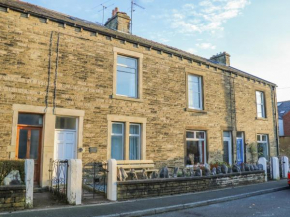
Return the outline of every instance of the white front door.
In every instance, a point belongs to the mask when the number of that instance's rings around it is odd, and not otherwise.
[[[56,130],[55,133],[55,154],[54,158],[60,160],[76,159],[76,131],[68,130]]]

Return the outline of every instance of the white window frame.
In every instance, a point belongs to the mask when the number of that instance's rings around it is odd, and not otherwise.
[[[190,74],[188,74],[187,83],[188,100],[187,98],[188,102],[188,108],[193,109],[199,110],[203,110],[203,89],[202,76]],[[198,93],[199,95],[198,99],[194,99],[194,93],[197,93],[193,91],[194,90],[190,90],[190,79],[188,78],[193,77],[199,78],[198,79]],[[200,107],[194,107],[194,105],[191,105],[190,104],[190,92],[192,91],[193,95],[192,93],[193,100],[192,98],[193,104],[194,104],[194,101],[196,100],[200,101],[199,102]]]
[[[264,92],[260,91],[256,91],[256,99],[257,113],[257,117],[260,118],[266,118],[265,109],[265,96]],[[259,109],[257,108],[261,107],[261,114],[259,113]],[[261,102],[259,103],[258,104],[258,99],[259,97]]]
[[[268,134],[257,134],[258,135],[256,136],[260,138],[258,139],[257,137],[257,153],[258,155],[259,151],[258,148],[259,144],[265,144],[265,142],[267,147],[266,148],[267,154],[266,159],[270,158],[269,157],[269,141]],[[266,136],[266,141],[264,141],[262,140],[263,136]],[[258,157],[259,159],[259,154]]]
[[[229,161],[229,165],[232,165],[232,132],[230,131],[223,131],[223,142],[228,142],[229,146],[228,144],[228,151],[229,157],[228,155]],[[229,137],[224,136],[224,132],[229,132],[230,137],[229,135]]]
[[[124,127],[125,123],[119,122],[112,122],[112,126],[111,139],[112,141],[112,136],[121,136],[122,138],[122,148],[123,146],[122,151],[122,157],[123,155],[122,159],[123,158],[122,160],[124,160],[125,156],[124,157],[125,142],[124,137],[125,137],[124,133],[125,135]],[[118,124],[122,126],[122,132],[121,134],[115,133],[113,133],[113,126],[114,124]],[[112,158],[112,154],[111,152],[111,156]]]
[[[130,137],[137,137],[139,138],[138,142],[139,140],[138,147],[139,145],[138,159],[136,160],[141,160],[141,147],[142,149],[141,144],[142,146],[141,141],[141,124],[134,123],[130,123],[129,126],[129,161],[130,159]],[[134,125],[132,126],[138,126],[139,130],[139,134],[131,134],[130,131],[130,126]]]
[[[136,99],[139,98],[139,90],[138,92],[139,86],[139,76],[138,65],[139,63],[138,58],[131,57],[119,54],[117,55],[117,59],[116,76],[116,95],[119,96],[127,97]],[[118,84],[118,66],[120,66],[126,68],[134,69],[136,73],[135,78],[135,96],[130,96],[126,95],[118,94],[118,88],[117,90]],[[118,58],[119,56],[125,58],[132,59],[136,61],[136,68],[132,68],[122,64],[118,63]],[[129,72],[125,72],[123,73],[127,73]]]
[[[186,134],[187,132],[191,132],[194,133],[194,138],[187,138],[187,136],[185,136],[186,138],[186,149],[187,149],[187,141],[204,141],[204,150],[201,151],[204,151],[203,156],[202,156],[204,160],[203,159],[204,164],[207,163],[206,152],[207,148],[206,139],[206,131],[202,131],[190,130],[186,130]],[[197,133],[200,132],[204,133],[204,138],[198,138],[196,137],[196,133]],[[186,154],[187,154],[187,150],[186,150]]]

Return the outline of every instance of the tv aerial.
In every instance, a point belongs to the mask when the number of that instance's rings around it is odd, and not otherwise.
[[[93,8],[91,9],[93,9],[97,8],[101,6],[103,8],[101,10],[97,11],[98,12],[96,13],[103,12],[102,19],[102,23],[104,26],[104,16],[105,10],[114,5],[115,4],[113,4],[106,6],[106,3],[110,2],[112,0],[108,0],[100,4]]]
[[[138,4],[133,0],[131,0],[131,34],[133,34],[133,12],[135,12],[135,7],[138,7],[144,10],[145,8],[142,6]]]

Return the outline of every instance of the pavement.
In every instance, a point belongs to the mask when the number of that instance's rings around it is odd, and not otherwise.
[[[280,191],[246,198],[227,202],[209,205],[207,206],[197,207],[189,209],[185,209],[177,211],[164,213],[160,214],[155,214],[154,217],[177,217],[175,216],[190,217],[196,216],[201,217],[238,217],[247,217],[251,216],[258,217],[269,217],[267,216],[285,217],[290,216],[290,190],[289,189]]]
[[[260,184],[249,185],[210,191],[206,191],[202,192],[168,196],[119,202],[109,203],[104,204],[62,207],[38,210],[38,209],[29,210],[10,213],[0,213],[0,217],[67,217],[65,216],[74,217],[91,217],[104,216],[117,217],[134,216],[153,215],[173,211],[203,206],[240,199],[283,190],[289,188],[286,180],[282,180],[278,181],[272,181]]]

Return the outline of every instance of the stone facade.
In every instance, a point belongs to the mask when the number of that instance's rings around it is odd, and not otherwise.
[[[203,191],[223,188],[228,187],[232,187],[242,185],[262,183],[265,181],[265,176],[264,171],[254,171],[250,172],[244,172],[240,173],[226,174],[204,177],[179,178],[144,180],[140,180],[121,182],[117,182],[117,200],[127,200],[141,198],[153,197],[186,193]]]
[[[23,210],[25,207],[25,200],[26,194],[25,185],[21,185],[19,186],[0,186],[0,212],[7,211]]]
[[[0,132],[0,158],[14,158],[16,145],[15,122],[18,113],[12,110],[17,103],[21,113],[21,105],[33,106],[39,108],[48,120],[54,120],[56,115],[52,111],[54,100],[56,105],[56,112],[65,109],[62,113],[72,110],[83,111],[83,116],[78,143],[85,151],[77,157],[83,159],[83,164],[93,161],[100,161],[107,160],[108,152],[108,115],[116,115],[143,118],[147,119],[146,134],[146,154],[143,159],[154,160],[158,166],[165,164],[172,165],[184,165],[185,147],[185,134],[187,129],[206,130],[206,149],[208,162],[222,161],[223,151],[223,130],[229,130],[233,132],[233,159],[236,159],[235,136],[236,131],[244,131],[246,144],[256,142],[256,134],[261,133],[269,135],[270,156],[277,156],[276,116],[274,116],[276,105],[274,84],[222,65],[211,63],[205,59],[158,44],[112,30],[107,30],[103,27],[90,27],[86,24],[70,25],[59,19],[63,15],[53,16],[58,18],[50,18],[47,12],[42,14],[20,9],[15,6],[8,10],[9,4],[21,5],[26,3],[0,0],[0,63],[1,67],[0,76],[0,119],[1,123]],[[114,97],[114,47],[138,53],[143,56],[142,71],[142,99],[134,100]],[[195,74],[203,77],[204,105],[204,111],[187,109],[186,74]],[[48,132],[46,127],[43,137],[44,142],[42,152],[42,179],[47,181],[49,159],[53,158],[54,146],[54,131]],[[266,113],[266,118],[262,119],[257,118],[255,91],[260,90],[265,93]],[[97,147],[97,153],[89,153],[89,147]],[[44,112],[46,95],[49,114]],[[246,160],[249,161],[251,156],[246,152]],[[54,99],[54,83],[56,83],[55,95]],[[48,87],[48,77],[50,82]]]

